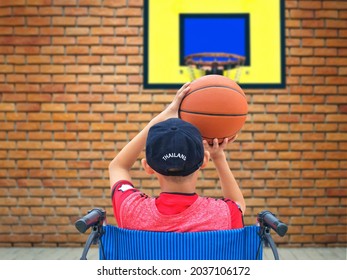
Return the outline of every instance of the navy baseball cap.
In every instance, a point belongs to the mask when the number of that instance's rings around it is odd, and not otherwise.
[[[202,141],[202,137],[198,129],[191,124],[178,118],[170,118],[168,120],[158,123],[151,127],[148,133],[146,144],[146,158],[147,162],[152,169],[161,174],[167,176],[186,176],[191,174],[195,171],[202,165],[204,157],[204,149]]]

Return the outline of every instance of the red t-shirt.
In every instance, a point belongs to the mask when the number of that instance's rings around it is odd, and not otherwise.
[[[195,193],[190,194],[182,193],[171,193],[163,192],[155,199],[155,204],[159,212],[164,215],[175,215],[181,213],[193,204],[197,200],[199,196]],[[112,189],[112,201],[114,213],[116,219],[118,224],[120,220],[120,212],[121,206],[124,200],[131,194],[138,191],[139,198],[149,198],[147,195],[141,192],[133,186],[131,182],[125,180],[121,180],[114,185]],[[242,212],[240,208],[236,203],[229,199],[222,199],[227,205],[229,209],[232,228],[241,228],[244,226]]]

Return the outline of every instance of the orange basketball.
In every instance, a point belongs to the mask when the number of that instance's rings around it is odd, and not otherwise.
[[[181,119],[191,123],[199,129],[203,137],[211,144],[214,138],[218,138],[220,144],[226,138],[233,138],[241,129],[245,123],[248,110],[246,97],[240,86],[232,80],[222,75],[206,75],[191,82],[190,90],[181,102],[179,110],[179,116]]]

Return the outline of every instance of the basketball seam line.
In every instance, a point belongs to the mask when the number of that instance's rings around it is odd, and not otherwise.
[[[234,88],[226,86],[217,86],[213,85],[215,86],[207,86],[196,89],[194,91],[188,92],[188,93],[184,98],[193,93],[199,90],[200,90],[213,87],[218,88],[225,88],[230,89],[235,91],[244,97],[245,97],[245,94],[241,92]]]
[[[219,114],[211,113],[197,112],[193,112],[184,110],[180,110],[180,112],[183,112],[191,114],[205,115],[218,116],[245,116],[248,114]]]

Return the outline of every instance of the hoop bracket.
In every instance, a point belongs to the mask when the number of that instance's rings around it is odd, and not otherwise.
[[[224,53],[216,52],[217,53],[209,52],[202,53],[198,53],[187,55],[184,59],[185,63],[188,67],[191,78],[191,81],[195,79],[194,69],[197,69],[201,71],[204,71],[206,75],[211,74],[218,74],[223,75],[224,70],[229,74],[232,69],[236,68],[236,71],[234,79],[236,82],[239,80],[241,72],[241,68],[244,64],[246,59],[244,56],[228,53]]]

